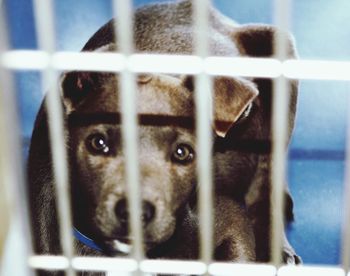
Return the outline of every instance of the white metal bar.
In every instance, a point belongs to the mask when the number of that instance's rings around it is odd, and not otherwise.
[[[119,258],[97,257],[99,258],[93,257],[77,257],[72,260],[73,267],[77,270],[81,270],[88,271],[86,270],[95,271],[109,271],[132,272],[137,270],[138,264],[136,260],[128,258]]]
[[[30,256],[28,259],[28,265],[33,268],[35,269],[56,270],[64,270],[68,268],[70,264],[70,263],[69,259],[63,256],[54,256],[39,255],[35,256]]]
[[[293,79],[339,80],[350,81],[350,61],[302,60],[290,60],[280,61],[274,58],[220,57],[213,57],[201,58],[197,56],[183,56],[148,54],[133,54],[129,58],[117,53],[75,52],[56,52],[51,55],[44,51],[24,50],[12,50],[1,53],[0,60],[0,64],[7,69],[16,70],[43,70],[50,66],[55,69],[60,70],[72,70],[118,72],[122,71],[127,66],[130,71],[137,73],[143,72],[185,74],[197,74],[203,71],[211,75],[243,76],[248,77],[276,78],[282,76]],[[186,63],[186,67],[182,66]]]
[[[227,275],[256,276],[254,275],[270,276],[279,275],[277,276],[303,275],[307,276],[312,275],[345,276],[345,271],[341,268],[333,266],[312,266],[308,265],[298,266],[283,266],[278,269],[273,265],[259,264],[242,264],[215,262],[209,264],[208,272],[212,275],[222,276]],[[134,272],[138,270],[138,264],[135,259],[127,258],[93,257],[75,257],[72,261],[72,265],[76,270],[93,271],[107,271]],[[206,264],[199,261],[154,260],[144,260],[140,262],[139,270],[145,273],[166,273],[199,275],[204,274],[206,270]],[[29,266],[33,268],[51,270],[64,269],[69,266],[69,261],[66,257],[60,256],[49,256],[40,255],[33,256],[28,259]]]
[[[308,265],[298,266],[283,266],[278,269],[273,265],[259,264],[240,264],[215,262],[210,264],[208,270],[210,274],[219,276],[230,275],[253,276],[257,275],[268,276],[290,276],[294,275],[307,276],[311,275],[340,276],[345,276],[345,271],[341,268],[334,266],[312,266]],[[93,271],[108,271],[133,272],[138,269],[138,264],[134,259],[128,258],[92,257],[75,257],[72,261],[72,265],[76,270]],[[140,262],[140,271],[147,273],[166,273],[199,275],[205,273],[206,269],[206,264],[199,261],[186,261],[164,260],[145,260]],[[46,269],[51,270],[64,269],[69,266],[69,261],[66,257],[60,256],[47,256],[40,255],[31,257],[27,260],[30,266],[37,269]]]
[[[196,275],[202,275],[207,271],[207,267],[205,263],[196,261],[185,261],[169,260],[163,261],[165,260],[145,260],[140,263],[140,270],[147,273],[174,274],[179,275],[177,274]]]
[[[282,266],[277,270],[275,266],[271,265],[257,264],[246,264],[224,263],[215,262],[210,264],[208,270],[210,274],[220,276],[229,275],[252,276],[258,275],[265,276],[290,276],[294,275],[307,276],[311,275],[340,276],[345,276],[345,272],[342,268],[330,266]],[[126,258],[92,257],[75,257],[72,261],[72,265],[76,270],[93,271],[107,271],[133,272],[138,269],[138,264],[134,259]],[[145,273],[164,273],[183,274],[200,275],[205,273],[206,269],[206,264],[198,261],[185,261],[163,260],[145,260],[140,262],[140,270]],[[68,267],[69,263],[68,259],[62,256],[41,256],[33,256],[28,259],[29,265],[36,269],[44,269],[51,270],[64,269]]]
[[[213,111],[212,108],[212,84],[209,75],[202,71],[196,76],[195,83],[196,126],[197,152],[197,169],[198,173],[197,179],[199,191],[198,204],[199,202],[199,214],[200,254],[201,259],[204,263],[208,264],[212,261],[213,245],[213,198],[212,194],[213,190],[212,185],[212,162],[211,158],[212,150],[212,127],[211,123]],[[200,57],[204,58],[209,55],[209,42],[208,38],[209,26],[209,10],[210,0],[197,0],[193,2],[193,22],[195,33],[195,54]]]
[[[129,258],[93,257],[74,257],[71,262],[74,269],[82,271],[99,271],[103,272],[108,271],[113,271],[134,272],[139,270],[145,273],[163,273],[200,275],[206,272],[207,268],[205,263],[197,261],[160,260],[145,260],[141,261],[138,268],[138,262],[134,259]],[[28,262],[29,266],[36,269],[42,269],[51,270],[66,269],[69,265],[69,261],[65,256],[61,256],[37,255],[29,257]]]
[[[196,261],[160,260],[144,260],[140,262],[139,269],[136,260],[128,258],[91,257],[75,257],[72,261],[72,265],[76,270],[85,271],[97,271],[106,272],[111,271],[130,272],[134,272],[138,269],[144,273],[177,274],[203,275],[207,270],[207,266],[204,262]],[[209,264],[209,271],[210,275],[237,275],[248,276],[253,275],[272,276],[276,275],[276,268],[270,265],[252,264],[217,263],[216,263],[217,262]],[[62,256],[46,256],[41,255],[29,257],[28,263],[32,267],[38,269],[45,269],[50,270],[65,269],[69,266],[69,262],[67,258]],[[330,271],[328,267],[326,271]]]
[[[130,258],[100,257],[74,257],[72,260],[72,265],[76,270],[93,271],[114,271],[135,272],[138,268],[138,262],[134,259]],[[139,263],[139,270],[145,273],[161,273],[201,275],[207,271],[207,266],[205,263],[198,261],[161,260],[160,260],[144,260]],[[210,273],[214,275],[232,275],[232,272],[255,271],[261,272],[263,276],[275,275],[276,269],[274,266],[251,264],[242,264],[242,265],[231,263],[211,263],[209,266]],[[69,266],[69,260],[63,256],[38,255],[29,257],[28,263],[31,268],[52,270],[65,269]],[[246,276],[250,274],[242,274]]]
[[[120,73],[120,82],[122,117],[122,127],[124,151],[124,155],[126,158],[126,174],[128,189],[128,196],[130,232],[133,238],[133,257],[139,262],[144,257],[143,248],[143,229],[141,219],[141,198],[139,185],[138,148],[137,112],[136,107],[137,98],[136,87],[136,82],[134,74],[127,67]],[[133,40],[133,27],[132,4],[131,0],[114,0],[114,13],[118,19],[115,32],[118,38],[118,45],[120,53],[127,57],[134,51]]]
[[[63,70],[77,70],[92,71],[115,72],[119,72],[125,69],[125,61],[126,59],[124,55],[116,53],[105,53],[89,52],[67,53],[61,53],[57,52],[59,53],[54,54],[52,60],[52,67]],[[76,68],[78,64],[81,68]]]
[[[41,70],[47,68],[50,62],[50,56],[47,52],[32,50],[14,50],[1,53],[0,60],[0,65],[6,68],[14,70]]]
[[[0,170],[2,185],[5,185],[5,195],[8,200],[8,212],[12,221],[17,220],[21,228],[20,231],[26,241],[24,245],[25,255],[28,256],[32,254],[32,242],[29,217],[29,205],[26,190],[25,171],[23,165],[22,154],[21,150],[22,146],[21,140],[20,121],[18,116],[18,112],[16,98],[16,90],[15,92],[12,76],[8,70],[0,65],[0,132],[2,135],[0,150],[1,154],[0,159]],[[9,49],[6,17],[3,8],[0,6],[0,54]],[[28,276],[34,273],[27,265],[23,270]],[[0,226],[5,228],[5,225]]]
[[[291,0],[274,0],[274,23],[278,30],[275,39],[274,44],[274,53],[277,59],[282,60],[287,59],[289,50],[288,44],[288,40],[287,36],[290,29],[291,15]]]
[[[49,90],[47,94],[46,103],[47,111],[49,122],[49,133],[51,144],[51,149],[53,161],[53,167],[56,193],[57,209],[60,231],[60,238],[63,254],[69,261],[74,255],[72,228],[72,221],[69,184],[69,180],[67,162],[67,154],[65,146],[63,117],[63,113],[58,88],[58,75],[53,68],[49,67],[43,73],[43,84],[44,90],[47,86]],[[35,19],[39,48],[49,53],[55,52],[55,39],[54,16],[53,5],[52,0],[36,0],[32,3],[34,4]],[[66,269],[67,275],[76,275],[71,266]]]
[[[132,1],[128,0],[113,0],[113,8],[115,17],[117,21],[115,22],[117,23],[115,32],[117,37],[119,50],[117,51],[126,56],[130,56],[134,52],[133,31],[133,10]]]
[[[285,128],[288,124],[286,110],[288,110],[288,102],[285,94],[288,88],[285,79],[280,78],[275,81],[274,86],[272,129],[272,137],[273,145],[271,171],[271,233],[271,257],[270,261],[277,266],[281,263],[282,259],[283,234],[284,228],[284,218],[283,214],[284,208],[284,193],[286,162],[286,158],[287,132]]]
[[[195,54],[201,57],[207,57],[209,54],[209,42],[208,38],[209,26],[209,7],[212,1],[208,0],[194,0],[193,3],[193,16],[192,14],[193,21],[194,35],[195,33],[194,40],[194,46]]]
[[[212,153],[212,139],[211,116],[212,112],[211,91],[212,84],[207,75],[199,74],[196,79],[196,91],[195,95],[196,109],[196,122],[197,156],[197,169],[198,173],[197,180],[199,191],[199,195],[198,199],[199,205],[199,216],[200,250],[200,254],[202,261],[208,264],[212,260],[213,244],[213,199],[211,155]]]
[[[347,124],[346,147],[346,156],[344,170],[344,188],[343,203],[344,209],[343,207],[342,226],[342,233],[341,254],[341,262],[342,266],[345,271],[349,271],[350,265],[350,199],[350,141],[350,98],[348,95]],[[348,85],[349,90],[350,89],[350,85]]]
[[[345,276],[345,274],[344,270],[338,267],[316,266],[282,266],[282,267],[278,269],[278,271],[277,275],[280,276],[296,276],[294,275],[303,276],[308,276],[312,275],[323,276]]]
[[[135,54],[130,56],[130,58],[128,62],[128,66],[131,71],[142,73],[144,72],[159,73],[187,74],[197,74],[203,70],[203,66],[202,59],[197,56],[172,55],[158,54]],[[186,64],[186,66],[183,65]]]
[[[288,60],[283,63],[283,73],[285,77],[295,79],[303,79],[326,80],[341,80],[350,81],[350,61],[337,61],[315,60]]]
[[[264,276],[275,276],[277,271],[275,267],[271,265],[253,264],[247,264],[227,263],[214,263],[209,266],[209,271],[210,275],[225,276],[237,275],[242,276],[257,276],[255,275]]]
[[[206,72],[211,75],[236,76],[248,77],[255,76],[253,77],[270,78],[275,78],[280,76],[283,74],[283,70],[282,63],[276,59],[268,58],[258,58],[236,57],[233,58],[229,57],[209,57],[204,60],[204,67]]]
[[[55,35],[54,18],[53,5],[52,0],[47,1],[43,0],[34,0],[33,5],[35,16],[35,25],[36,29],[39,48],[52,54],[55,50],[55,40],[56,42]]]
[[[137,263],[134,259],[126,258],[99,257],[89,257],[75,257],[71,260],[71,264],[74,269],[82,271],[118,271],[131,272],[137,270]],[[54,270],[63,270],[68,268],[70,264],[69,259],[63,256],[41,255],[37,255],[35,256],[31,256],[28,260],[28,264],[33,268],[39,269]]]
[[[282,262],[283,235],[284,227],[284,201],[286,161],[286,151],[287,139],[289,95],[288,92],[288,82],[283,76],[274,81],[273,98],[272,123],[272,142],[273,140],[271,167],[271,202],[270,213],[271,218],[270,233],[271,233],[270,260],[277,268]],[[288,53],[288,41],[285,32],[289,30],[290,0],[281,1],[274,0],[274,15],[275,25],[284,32],[277,32],[274,43],[274,49],[275,57],[280,60],[286,60]]]

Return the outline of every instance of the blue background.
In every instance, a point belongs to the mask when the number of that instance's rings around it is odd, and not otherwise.
[[[301,81],[297,118],[297,122],[290,149],[288,172],[289,185],[295,201],[296,220],[288,232],[290,241],[307,264],[339,264],[339,252],[341,241],[341,226],[343,203],[344,153],[349,84],[345,82],[323,81]],[[309,59],[348,60],[350,56],[350,22],[349,18],[350,0],[294,0],[291,17],[292,21],[291,30],[295,37],[300,58]],[[57,50],[79,51],[87,40],[97,29],[111,18],[111,2],[104,0],[55,0],[55,11]],[[5,0],[9,25],[11,46],[14,49],[36,49],[37,45],[33,17],[32,0]],[[19,107],[22,117],[24,144],[28,142],[37,110],[42,98],[40,83],[40,72],[18,71],[15,75],[19,101]],[[228,16],[240,23],[273,23],[273,8],[272,1],[264,0],[214,0],[215,6]],[[135,7],[152,1],[136,0]]]

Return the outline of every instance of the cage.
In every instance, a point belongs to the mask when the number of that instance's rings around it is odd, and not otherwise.
[[[2,225],[8,225],[11,218],[10,230],[2,234],[1,238],[8,234],[20,236],[18,253],[20,274],[31,275],[37,268],[65,270],[70,276],[81,270],[98,270],[117,275],[128,273],[150,274],[154,273],[230,275],[239,274],[293,275],[297,273],[337,275],[348,273],[349,249],[347,150],[347,95],[350,66],[347,60],[346,40],[342,36],[348,34],[345,10],[350,4],[340,0],[330,4],[323,1],[317,4],[303,3],[299,1],[248,1],[244,8],[242,3],[226,1],[213,1],[218,8],[232,14],[233,19],[242,24],[251,20],[274,24],[282,29],[291,30],[295,35],[300,56],[299,60],[288,60],[283,36],[277,38],[275,46],[275,56],[270,58],[221,58],[210,56],[206,47],[207,39],[205,35],[196,37],[196,53],[190,56],[146,55],[133,52],[131,32],[123,31],[131,29],[132,2],[123,0],[109,2],[87,1],[84,5],[70,1],[32,1],[4,1],[1,7],[1,79],[2,105],[1,109],[3,141],[2,146],[1,174],[5,197],[0,201],[6,204]],[[211,158],[208,149],[211,142],[209,121],[210,107],[210,87],[213,76],[230,75],[273,79],[275,88],[272,121],[273,160],[271,200],[276,207],[272,215],[271,262],[267,264],[240,264],[213,262],[210,252],[212,245],[212,205],[207,203],[212,201]],[[63,136],[62,111],[59,104],[57,86],[58,73],[65,70],[91,70],[119,72],[124,95],[123,105],[125,149],[128,153],[127,167],[131,220],[131,228],[135,236],[134,253],[130,258],[96,258],[75,256],[73,247],[72,222],[67,184],[68,176]],[[196,90],[201,91],[201,97],[196,98],[197,110],[196,116],[198,143],[198,180],[201,184],[199,200],[201,228],[200,234],[201,248],[200,259],[195,261],[153,260],[145,259],[142,253],[140,216],[139,181],[137,170],[137,153],[135,108],[131,91],[135,90],[135,75],[141,72],[165,72],[171,74],[191,74],[196,76]],[[23,122],[29,119],[24,110],[34,98],[37,106],[43,94],[23,94],[30,90],[52,92],[48,105],[59,211],[61,239],[63,250],[62,256],[39,256],[33,254],[29,227],[28,200],[25,188],[25,164],[26,152],[21,149],[30,142],[21,136],[29,137],[32,128]],[[287,174],[286,166],[292,195],[296,197],[295,205],[297,218],[289,231],[289,237],[291,242],[304,259],[305,266],[281,266],[281,254],[283,226],[279,223],[283,218],[283,181]],[[118,19],[119,53],[75,53],[92,33],[114,14]],[[285,149],[288,96],[286,84],[291,79],[302,79],[297,121],[288,160],[285,159]],[[194,23],[204,34],[208,27],[208,13],[209,1],[194,1]],[[80,28],[87,28],[83,35],[88,35],[78,43],[76,37],[82,29],[72,27],[73,20],[65,19],[71,7],[75,12],[78,7],[82,9],[80,22],[89,21]],[[325,38],[321,39],[313,34],[316,23],[325,18],[326,10],[333,23],[325,29]],[[8,274],[8,267],[14,265],[7,248],[2,263],[4,276]],[[310,21],[292,17],[292,12],[312,16]],[[311,51],[322,52],[322,46],[332,50],[320,58]],[[314,185],[302,186],[304,182],[317,182],[319,191],[314,193]],[[22,32],[16,36],[16,24],[24,24],[27,20],[33,24],[17,26]],[[328,100],[326,93],[317,91],[330,90],[335,96]],[[26,19],[15,23],[21,14],[27,14]],[[312,26],[309,31],[301,32],[305,28],[302,23]],[[101,17],[91,15],[91,8]],[[29,39],[29,33],[34,33],[36,38]],[[148,1],[136,1],[137,6]],[[318,232],[309,224],[318,226]]]

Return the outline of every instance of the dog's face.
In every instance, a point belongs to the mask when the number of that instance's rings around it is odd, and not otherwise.
[[[195,138],[192,120],[193,105],[191,93],[182,84],[182,79],[166,76],[143,76],[139,78],[137,89],[138,103],[138,111],[140,118],[138,151],[139,173],[142,204],[143,209],[142,216],[145,243],[147,248],[166,240],[171,236],[175,228],[177,212],[186,202],[195,185],[195,169],[196,165]],[[80,210],[76,215],[78,222],[83,216],[88,227],[100,239],[110,245],[116,240],[129,244],[128,229],[127,190],[125,154],[123,150],[122,128],[118,118],[121,112],[119,106],[118,81],[114,75],[102,74],[85,75],[72,73],[71,77],[66,77],[65,89],[70,90],[79,89],[79,85],[86,86],[88,81],[93,82],[93,87],[85,98],[74,106],[74,115],[80,118],[70,125],[71,149],[71,158],[74,168],[72,172],[73,200],[77,206],[85,202],[86,209],[85,213]],[[93,119],[80,124],[81,120],[88,117]],[[186,118],[190,124],[183,124],[182,118]],[[169,124],[163,124],[164,120],[174,122]],[[103,85],[98,82],[103,80]]]
[[[105,246],[117,250],[120,243],[129,243],[127,199],[126,163],[123,148],[122,128],[120,122],[121,113],[118,77],[113,74],[70,72],[63,77],[62,88],[69,126],[69,140],[74,216],[74,224],[84,232],[92,235]],[[137,78],[137,110],[139,118],[138,137],[138,160],[142,207],[142,218],[145,244],[146,250],[169,239],[174,232],[180,210],[188,203],[192,192],[196,186],[196,142],[194,122],[193,78],[162,75],[144,75]],[[227,78],[220,78],[214,81],[214,88],[220,91],[214,98],[216,108],[214,130],[220,136],[245,109],[257,94],[254,87],[246,82]]]

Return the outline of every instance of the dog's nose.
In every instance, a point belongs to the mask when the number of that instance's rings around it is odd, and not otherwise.
[[[115,213],[117,217],[121,223],[126,224],[128,221],[129,216],[128,212],[127,203],[126,199],[122,199],[117,202],[117,203],[115,207]],[[142,219],[145,225],[149,224],[153,219],[155,215],[155,206],[151,203],[148,201],[143,200],[142,205]]]
[[[115,207],[115,213],[117,217],[121,223],[126,224],[128,220],[128,214],[127,203],[126,199],[122,199],[118,201]]]
[[[147,201],[143,201],[143,209],[142,218],[144,222],[146,225],[152,221],[154,217],[155,213],[155,208],[153,204]]]

